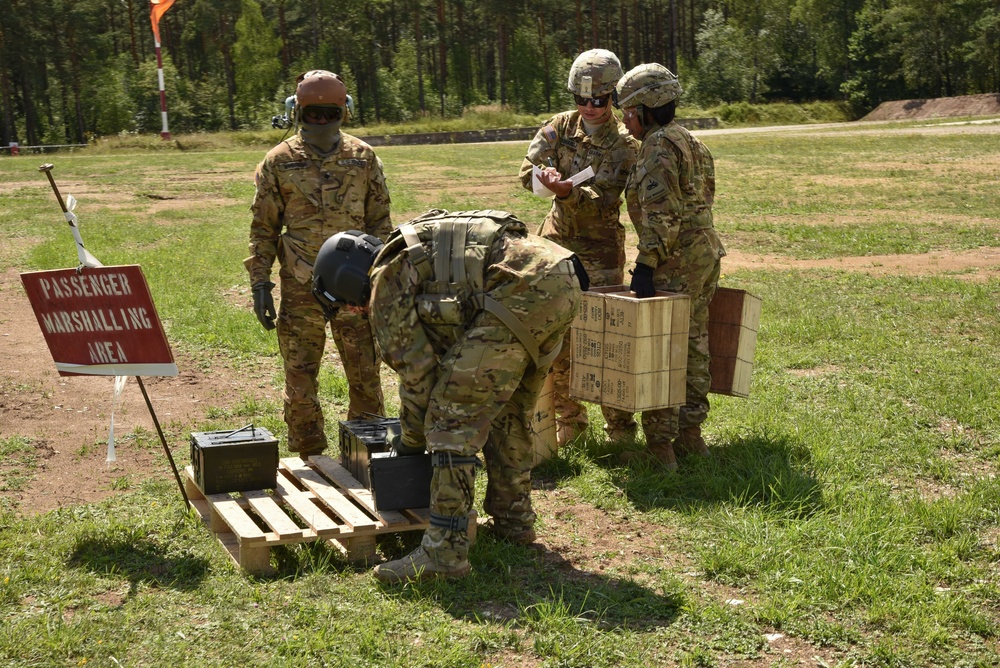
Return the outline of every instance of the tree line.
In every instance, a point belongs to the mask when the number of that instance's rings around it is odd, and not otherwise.
[[[424,115],[457,115],[472,105],[501,104],[529,113],[555,112],[572,106],[565,85],[570,63],[581,51],[599,46],[617,52],[625,69],[644,62],[659,61],[679,73],[687,101],[705,107],[722,102],[845,100],[860,114],[886,100],[1000,92],[1000,0],[408,0],[177,0],[160,22],[171,131],[185,132],[264,128],[281,111],[299,73],[316,67],[340,73],[356,103],[355,123],[400,122]],[[133,0],[0,0],[0,146],[16,140],[25,145],[82,143],[95,136],[160,130],[158,83],[148,2]]]

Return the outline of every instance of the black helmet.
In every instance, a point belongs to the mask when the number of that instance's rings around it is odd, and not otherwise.
[[[328,238],[323,244],[317,255],[313,270],[312,292],[329,317],[342,305],[362,306],[366,305],[370,294],[370,284],[368,273],[383,242],[376,237],[354,230],[338,233]]]

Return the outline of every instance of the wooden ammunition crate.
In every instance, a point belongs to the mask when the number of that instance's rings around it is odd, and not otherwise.
[[[228,494],[203,494],[197,486],[190,466],[185,470],[186,489],[191,505],[213,532],[238,567],[251,574],[266,574],[274,571],[270,562],[270,549],[278,545],[322,541],[339,550],[353,563],[371,563],[375,558],[376,537],[381,534],[424,529],[429,526],[429,512],[427,508],[396,511],[376,511],[371,492],[330,456],[310,456],[308,462],[296,457],[280,459],[276,487],[272,490],[257,490]],[[470,517],[470,541],[475,537],[475,517]]]
[[[536,466],[545,461],[555,456],[557,452],[557,442],[554,400],[554,376],[550,373],[547,377],[537,400],[530,424],[533,449],[533,461],[532,466]]]
[[[661,291],[653,298],[638,299],[624,285],[591,289],[582,295],[571,333],[571,372],[570,395],[579,399],[632,412],[683,405],[685,398],[690,302],[689,296]]]
[[[762,299],[742,290],[719,287],[709,307],[709,347],[711,356],[710,369],[712,381],[710,391],[714,393],[742,397],[749,397],[751,376],[761,312]]]

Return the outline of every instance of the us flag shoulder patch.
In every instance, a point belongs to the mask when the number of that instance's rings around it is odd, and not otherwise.
[[[551,124],[543,127],[541,131],[544,137],[550,142],[556,141],[557,137],[557,133],[555,128]]]

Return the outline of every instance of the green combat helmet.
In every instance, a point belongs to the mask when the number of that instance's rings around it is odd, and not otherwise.
[[[622,76],[623,72],[619,59],[613,52],[602,49],[593,49],[580,54],[574,61],[570,69],[567,87],[569,91],[575,95],[585,98],[592,98],[601,97],[613,92],[615,85]]]
[[[657,63],[649,63],[640,65],[630,70],[621,77],[617,84],[617,103],[619,107],[630,107],[643,106],[650,109],[654,109],[665,105],[677,99],[682,94],[682,89],[675,74],[665,67]]]

